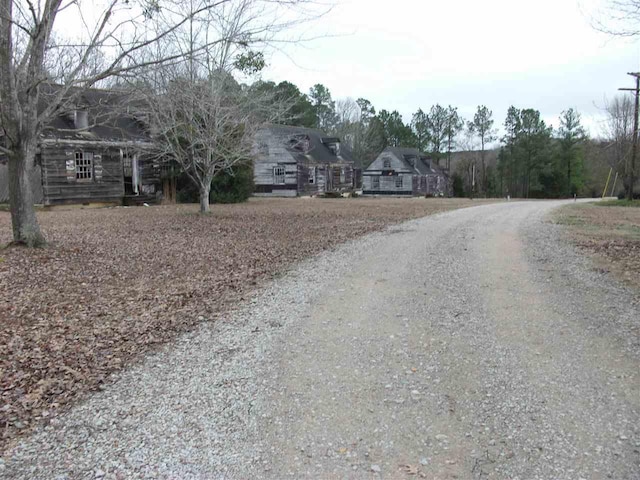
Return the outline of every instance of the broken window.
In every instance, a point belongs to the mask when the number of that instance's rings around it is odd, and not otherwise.
[[[384,159],[383,164],[383,168],[387,169],[391,167],[391,164],[390,159],[386,158],[388,159]]]
[[[93,153],[89,152],[77,151],[75,153],[75,176],[76,180],[81,181],[91,181],[93,176]]]
[[[340,183],[345,183],[346,181],[346,173],[345,168],[341,168],[340,171]]]
[[[316,167],[310,167],[308,172],[309,178],[308,183],[311,184],[315,184],[316,182]]]
[[[274,184],[278,185],[279,184],[285,184],[285,167],[283,166],[276,166],[273,170],[273,178]]]

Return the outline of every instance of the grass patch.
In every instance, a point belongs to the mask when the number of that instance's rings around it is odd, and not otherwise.
[[[640,200],[634,200],[630,201],[631,200],[624,200],[610,200],[598,202],[594,203],[595,206],[612,207],[640,207]]]

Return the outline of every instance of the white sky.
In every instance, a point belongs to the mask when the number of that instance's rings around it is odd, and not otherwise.
[[[311,35],[328,35],[300,46],[283,45],[283,52],[273,53],[262,78],[275,81],[288,80],[295,84],[305,93],[317,82],[330,88],[334,100],[346,97],[369,99],[377,109],[398,110],[408,122],[412,113],[421,108],[426,111],[435,103],[457,106],[461,114],[469,120],[478,104],[486,104],[493,112],[496,126],[502,125],[508,106],[539,109],[547,122],[557,126],[560,112],[570,107],[578,109],[592,135],[598,135],[603,99],[616,95],[618,87],[634,85],[626,72],[639,70],[640,50],[639,42],[609,37],[594,30],[590,24],[592,13],[601,0],[423,0],[335,0],[336,5],[331,13],[307,27]]]

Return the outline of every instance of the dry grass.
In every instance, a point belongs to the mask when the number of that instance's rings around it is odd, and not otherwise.
[[[606,271],[610,271],[629,285],[640,290],[640,209],[633,206],[620,206],[616,203],[604,202],[566,206],[556,213],[556,221],[569,226],[569,234],[572,241],[580,248],[593,256],[600,268]]]
[[[481,203],[464,199],[357,199],[255,199],[245,204],[214,206],[212,216],[199,216],[194,205],[177,206],[44,211],[37,214],[50,246],[37,250],[12,247],[0,251],[0,316],[3,327],[0,334],[0,394],[0,448],[87,393],[98,388],[113,374],[156,346],[165,343],[204,319],[214,319],[266,279],[285,271],[295,262],[347,240],[407,219]],[[10,216],[0,211],[0,245],[11,241]]]

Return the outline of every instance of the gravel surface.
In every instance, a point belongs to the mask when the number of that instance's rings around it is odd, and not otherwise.
[[[0,463],[0,477],[32,479],[99,478],[349,478],[640,479],[640,302],[633,292],[593,269],[588,261],[560,242],[560,227],[543,222],[544,214],[563,202],[517,202],[466,209],[417,220],[356,240],[301,264],[219,322],[203,325],[125,373],[115,382],[10,451]]]
[[[198,205],[56,210],[37,212],[49,245],[44,249],[1,248],[10,238],[10,213],[0,212],[0,338],[0,452],[41,424],[65,411],[67,407],[103,385],[109,374],[127,368],[145,354],[188,330],[205,319],[214,319],[273,276],[285,273],[293,264],[346,241],[409,219],[495,200],[399,198],[313,199],[253,198],[243,204],[215,205],[211,215],[197,215]]]

